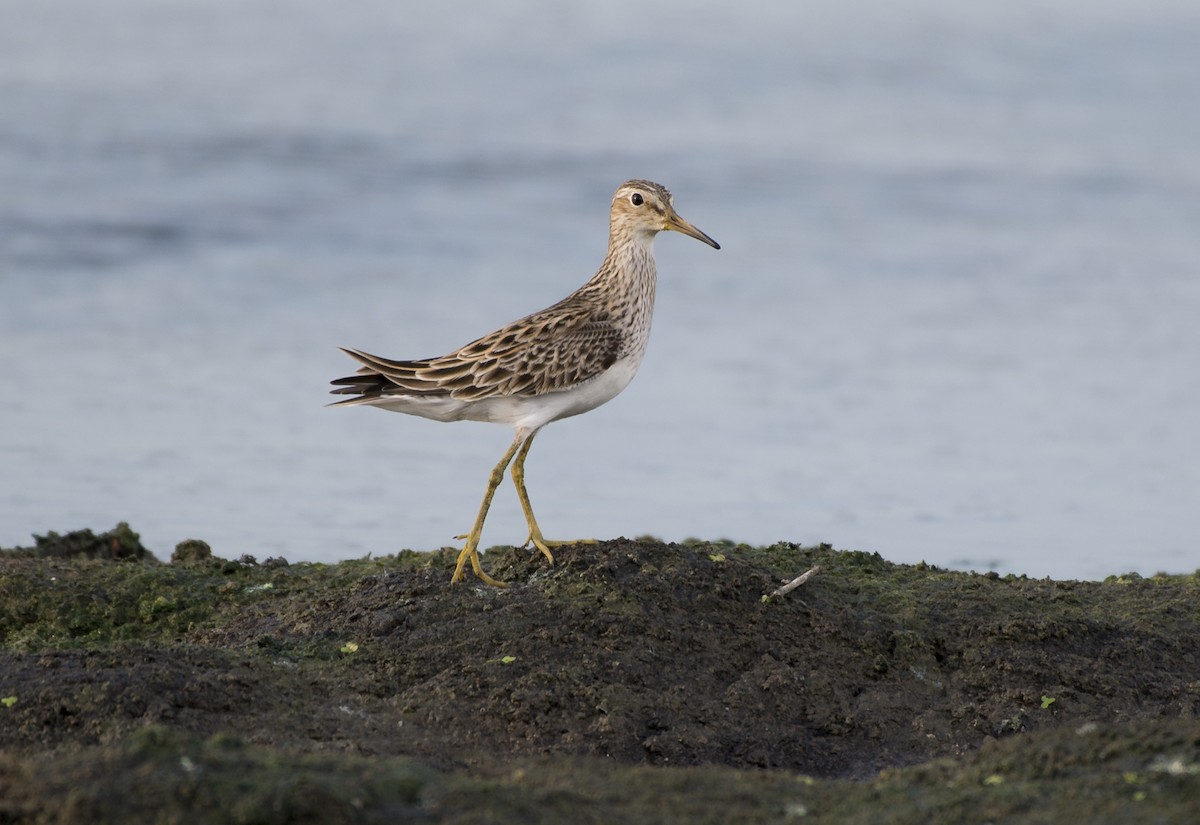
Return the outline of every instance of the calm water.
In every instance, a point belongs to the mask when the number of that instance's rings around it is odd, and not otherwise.
[[[30,533],[131,523],[162,558],[184,537],[206,538],[220,555],[325,560],[441,546],[469,527],[489,469],[511,439],[503,427],[442,424],[369,409],[325,410],[327,381],[352,369],[339,343],[399,357],[434,356],[571,292],[602,259],[609,194],[622,179],[648,176],[673,188],[680,212],[723,244],[719,252],[676,234],[658,239],[659,301],[651,350],[635,383],[611,405],[546,429],[528,463],[532,499],[548,534],[821,542],[948,566],[1079,578],[1200,568],[1200,60],[1200,9],[1194,2],[882,3],[512,2],[471,7],[230,0],[0,3],[0,545],[28,543]],[[516,497],[503,488],[490,517],[485,545],[525,537]]]

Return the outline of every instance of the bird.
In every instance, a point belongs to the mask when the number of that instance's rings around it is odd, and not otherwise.
[[[362,365],[354,375],[334,380],[332,394],[354,395],[329,406],[370,406],[446,422],[466,420],[507,424],[515,429],[514,440],[489,475],[485,494],[474,522],[459,553],[451,583],[463,581],[468,561],[476,577],[490,586],[507,586],[483,570],[477,549],[492,500],[508,466],[529,530],[524,546],[533,545],[553,565],[553,548],[595,540],[556,541],[545,538],[535,518],[525,484],[525,461],[536,435],[548,423],[590,411],[614,398],[631,382],[646,352],[658,279],[652,245],[659,232],[676,231],[720,250],[720,244],[677,214],[671,193],[661,184],[635,178],[621,184],[612,197],[607,252],[596,274],[561,301],[504,326],[444,356],[411,360],[393,360],[348,347],[339,348]]]

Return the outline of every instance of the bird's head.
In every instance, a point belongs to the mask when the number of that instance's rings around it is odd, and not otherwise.
[[[673,206],[673,197],[667,189],[659,184],[644,180],[635,179],[623,183],[616,191],[613,198],[610,221],[613,231],[651,238],[661,231],[676,231],[697,239],[717,249],[721,248],[719,244],[703,232],[678,215]]]

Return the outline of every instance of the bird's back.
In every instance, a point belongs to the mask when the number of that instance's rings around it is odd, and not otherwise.
[[[610,399],[628,384],[644,352],[645,333],[629,326],[627,317],[603,300],[604,292],[588,283],[557,304],[501,327],[447,355],[427,359],[395,360],[352,349],[343,349],[363,365],[356,374],[335,380],[335,394],[354,395],[334,406],[367,405],[443,420],[511,421],[534,409],[559,412],[548,420],[582,412]],[[595,383],[618,363],[636,355],[636,363],[623,365],[613,382],[603,382],[576,397],[587,406],[580,410],[567,398],[558,397]]]

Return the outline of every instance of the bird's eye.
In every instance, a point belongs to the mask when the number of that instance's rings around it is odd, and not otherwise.
[[[644,201],[643,196],[639,193],[633,193],[630,199],[631,203],[635,206],[639,206],[643,205]]]

